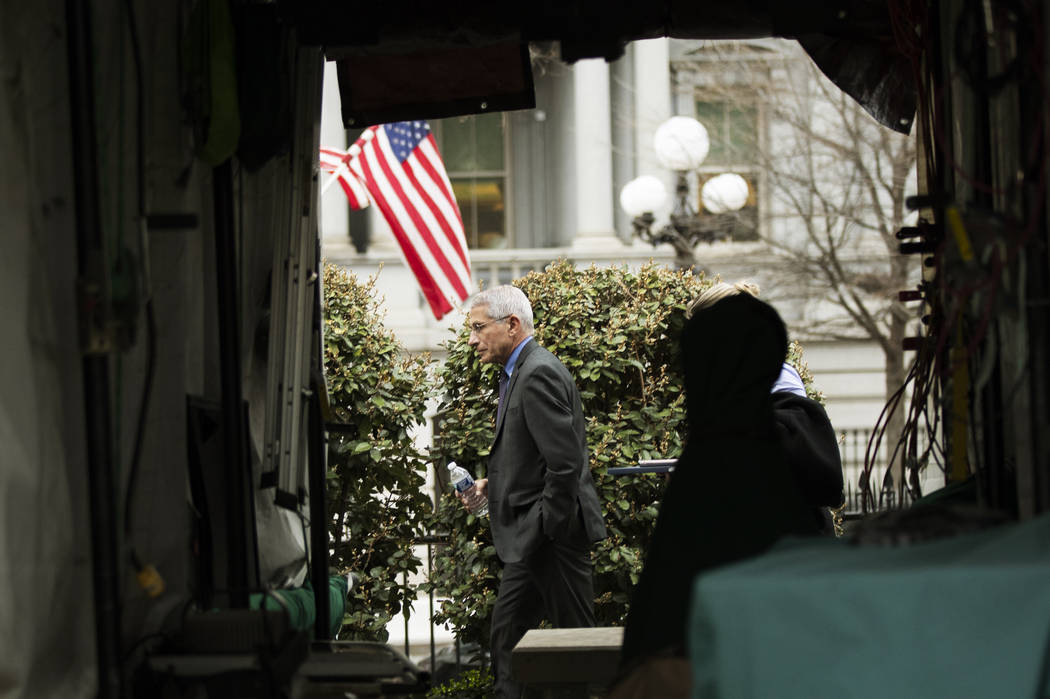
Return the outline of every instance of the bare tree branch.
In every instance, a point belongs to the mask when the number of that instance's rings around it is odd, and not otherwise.
[[[842,320],[816,318],[805,331],[832,339],[857,338],[857,333],[842,329],[845,321],[882,348],[887,361],[887,376],[898,375],[903,360],[899,342],[910,314],[896,299],[896,291],[911,287],[918,276],[918,266],[897,254],[896,230],[905,223],[904,197],[917,159],[915,141],[878,125],[849,97],[827,80],[795,44],[784,43],[784,50],[761,57],[737,43],[726,42],[706,64],[682,62],[680,69],[702,75],[702,99],[728,102],[757,97],[766,106],[771,138],[755,138],[753,164],[764,173],[772,211],[766,214],[772,228],[759,231],[764,242],[815,305],[832,304],[842,312]],[[729,85],[719,80],[724,74],[734,76]]]

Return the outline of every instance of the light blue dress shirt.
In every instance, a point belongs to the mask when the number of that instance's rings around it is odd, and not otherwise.
[[[772,392],[785,391],[793,393],[806,398],[806,393],[805,388],[798,372],[789,364],[785,362],[782,367],[781,373],[774,384]]]
[[[518,357],[526,344],[532,340],[531,334],[515,347],[507,361],[503,369],[509,377],[512,376]]]

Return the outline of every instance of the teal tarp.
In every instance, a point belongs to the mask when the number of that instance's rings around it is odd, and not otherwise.
[[[275,590],[265,595],[257,594],[250,595],[249,604],[252,609],[259,609],[262,605],[271,610],[287,610],[291,627],[298,630],[309,630],[312,634],[316,615],[316,607],[311,583],[307,582],[305,586],[299,588]],[[328,582],[329,604],[329,621],[331,637],[334,638],[341,625],[345,610],[346,597],[348,589],[348,580],[342,576],[331,576]],[[280,602],[273,597],[280,597]]]
[[[758,558],[699,576],[694,585],[688,640],[694,679],[693,697],[952,697],[1038,697],[1050,628],[1050,516],[1025,523],[1001,527],[976,534],[894,548],[856,547],[843,540],[788,543]]]

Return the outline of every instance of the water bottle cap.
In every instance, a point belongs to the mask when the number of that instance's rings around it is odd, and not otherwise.
[[[447,464],[447,469],[452,470],[457,467],[456,461],[452,461]]]

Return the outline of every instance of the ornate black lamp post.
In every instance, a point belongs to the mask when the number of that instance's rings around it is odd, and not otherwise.
[[[699,213],[691,203],[688,174],[701,165],[707,155],[709,144],[706,128],[692,117],[677,116],[671,118],[657,129],[654,139],[654,149],[661,164],[668,169],[675,171],[677,176],[674,205],[666,224],[654,230],[655,212],[664,206],[668,195],[662,181],[653,175],[644,175],[626,184],[620,194],[621,207],[632,219],[635,235],[655,246],[668,242],[675,249],[677,267],[689,268],[695,265],[694,249],[701,242],[709,243],[729,238],[737,223],[734,213],[746,204],[748,196],[748,183],[739,175],[727,173],[716,176],[706,182],[700,193],[706,213]]]

